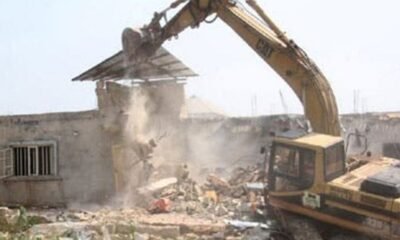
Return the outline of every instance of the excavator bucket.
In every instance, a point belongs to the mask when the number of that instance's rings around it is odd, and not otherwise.
[[[150,44],[146,44],[144,40],[144,34],[141,30],[129,28],[126,28],[122,34],[122,43],[123,53],[125,58],[124,61],[127,66],[134,66],[146,61],[150,57],[154,54],[157,49]]]

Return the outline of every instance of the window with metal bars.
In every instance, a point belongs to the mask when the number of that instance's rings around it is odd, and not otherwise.
[[[55,175],[55,160],[54,145],[31,145],[27,146],[12,146],[13,171],[13,176],[38,176]]]

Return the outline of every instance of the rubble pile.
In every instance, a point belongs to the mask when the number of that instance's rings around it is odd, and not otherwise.
[[[99,210],[91,211],[68,209],[51,209],[39,210],[31,209],[28,214],[23,208],[19,209],[0,208],[0,239],[13,239],[17,238],[40,239],[140,239],[242,239],[248,228],[229,227],[236,224],[228,220],[245,220],[245,216],[253,214],[249,198],[254,200],[254,196],[246,187],[248,181],[260,181],[260,173],[254,168],[242,168],[234,170],[234,174],[228,181],[214,174],[209,174],[206,183],[201,185],[189,178],[187,172],[185,177],[169,178],[158,180],[138,189],[138,193],[142,196],[143,201],[147,207],[143,208],[138,207],[117,209],[103,207]],[[238,221],[236,225],[243,226],[244,222]]]
[[[32,209],[28,212],[23,208],[18,209],[0,208],[0,239],[54,239],[73,240],[77,239],[94,240],[100,239],[113,240],[133,239],[140,240],[185,239],[196,240],[204,239],[215,240],[229,239],[234,240],[245,239],[276,240],[293,239],[277,225],[274,219],[266,218],[267,213],[263,207],[263,175],[258,166],[243,168],[237,168],[232,171],[231,177],[227,180],[214,174],[209,174],[205,183],[201,185],[189,178],[188,173],[185,178],[177,177],[158,180],[138,189],[147,208],[138,207],[120,208],[103,207],[99,209],[89,211],[69,209]],[[307,234],[305,238],[293,238],[297,239],[310,239],[315,240],[323,238],[310,237],[310,230],[306,230]],[[297,227],[305,230],[304,219],[301,219]],[[293,225],[296,220],[289,220]],[[318,235],[317,229],[314,235]]]
[[[150,184],[140,190],[141,194],[148,194],[144,198],[148,198],[149,193],[156,202],[167,198],[172,206],[168,206],[169,210],[164,209],[167,212],[185,213],[189,215],[193,215],[208,218],[216,218],[220,217],[227,218],[236,218],[242,216],[247,204],[247,212],[251,211],[251,206],[255,209],[255,205],[262,205],[262,194],[263,186],[262,182],[263,178],[262,173],[256,166],[244,168],[240,167],[234,170],[229,180],[226,180],[212,173],[207,176],[207,182],[201,185],[188,177],[180,180],[174,179],[163,179],[157,182]],[[259,189],[251,188],[250,183],[258,183]],[[154,210],[154,200],[149,208]],[[162,213],[163,209],[159,209]]]
[[[7,212],[7,214],[1,216],[2,222],[1,221],[0,239],[61,239],[65,240],[74,239],[95,239],[93,240],[107,239],[199,239],[198,236],[205,235],[211,236],[216,233],[223,231],[225,226],[223,222],[211,221],[189,217],[187,215],[171,213],[166,215],[158,214],[150,214],[144,209],[139,208],[119,209],[109,209],[105,208],[95,211],[88,211],[68,209],[53,209],[39,210],[31,209],[29,213],[19,210],[2,208],[1,213]],[[4,223],[9,221],[12,226],[6,230]],[[186,238],[186,235],[191,235],[191,238]],[[21,224],[22,219],[27,219]]]
[[[214,173],[208,174],[205,183],[200,185],[195,181],[191,179],[186,172],[184,178],[178,177],[174,179],[169,178],[160,180],[140,189],[144,199],[149,199],[149,194],[152,200],[147,209],[149,213],[153,214],[158,213],[176,213],[202,219],[206,219],[215,222],[223,222],[225,227],[223,230],[225,237],[232,235],[236,237],[243,237],[246,229],[256,227],[261,224],[257,222],[249,225],[249,221],[258,221],[263,218],[264,213],[259,207],[264,205],[262,192],[264,188],[262,172],[258,166],[253,166],[249,167],[239,167],[233,170],[228,180],[218,176]],[[229,227],[229,225],[234,226],[235,230]],[[240,230],[237,229],[239,225]]]

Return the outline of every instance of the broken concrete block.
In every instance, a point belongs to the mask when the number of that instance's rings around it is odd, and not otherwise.
[[[28,230],[27,233],[32,236],[43,235],[47,237],[50,236],[54,236],[59,237],[69,230],[74,229],[78,231],[84,229],[87,224],[85,223],[52,223],[50,224],[41,224],[35,225]]]
[[[0,224],[6,224],[13,225],[17,224],[19,216],[20,215],[19,210],[13,210],[6,207],[0,207]]]
[[[12,210],[6,207],[0,207],[0,217],[3,218],[4,218],[12,213]]]
[[[200,235],[212,235],[212,234],[224,232],[225,228],[225,224],[218,223],[212,224],[181,224],[180,227],[181,233],[194,233]]]
[[[177,178],[173,178],[175,177],[171,178],[168,178],[162,179],[158,181],[151,183],[146,186],[139,188],[138,190],[140,194],[152,194],[157,192],[161,192],[164,189],[172,185],[177,183]]]
[[[207,180],[211,185],[217,189],[223,189],[230,188],[230,184],[224,179],[217,176],[213,174],[209,174],[207,178]]]
[[[167,198],[172,199],[176,198],[176,196],[178,193],[177,189],[170,187],[172,188],[167,188],[163,189],[160,195],[161,198]]]

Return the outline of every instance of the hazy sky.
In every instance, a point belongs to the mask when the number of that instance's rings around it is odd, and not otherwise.
[[[104,0],[0,0],[0,115],[95,109],[96,101],[93,83],[70,82],[72,78],[108,57],[121,49],[120,36],[123,29],[128,26],[140,26],[149,21],[155,11],[164,9],[170,1],[160,0],[122,0],[118,1]],[[358,111],[400,111],[400,92],[398,82],[400,78],[400,0],[329,0],[325,1],[309,0],[259,0],[259,2],[280,27],[310,55],[328,78],[336,96],[340,112],[352,112],[354,108],[354,90],[359,92]],[[212,25],[204,24],[199,29],[189,30],[180,35],[179,39],[166,43],[167,48],[201,76],[190,80],[186,86],[187,96],[196,95],[214,103],[233,115],[251,115],[251,97],[257,96],[257,114],[284,113],[279,94],[281,90],[290,112],[302,112],[301,105],[287,85],[224,23],[218,21]]]

